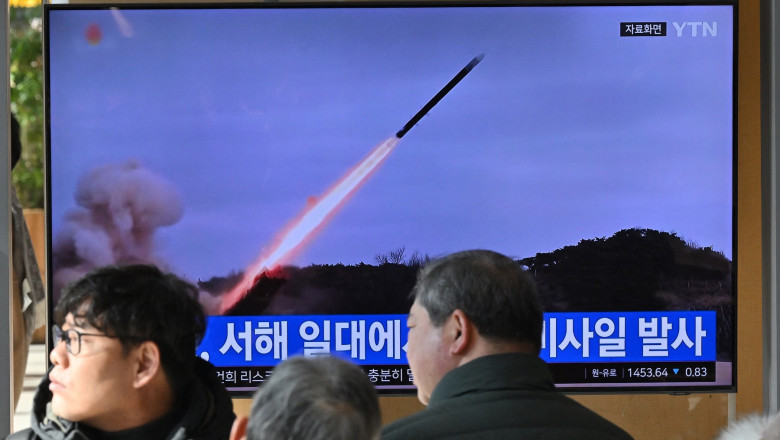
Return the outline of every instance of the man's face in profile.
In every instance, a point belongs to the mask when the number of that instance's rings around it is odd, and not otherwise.
[[[408,332],[407,358],[414,377],[414,383],[418,389],[418,398],[422,404],[427,405],[434,388],[445,374],[454,368],[446,343],[445,334],[446,323],[441,327],[435,327],[430,321],[428,312],[416,300],[412,306],[407,319]]]
[[[49,388],[52,393],[52,408],[55,414],[67,420],[81,422],[95,428],[110,431],[124,413],[124,397],[132,396],[133,384],[133,364],[117,338],[108,336],[87,324],[85,320],[76,318],[69,313],[61,327],[63,334],[62,340],[57,340],[50,354],[50,360],[54,366],[49,374],[50,384]]]

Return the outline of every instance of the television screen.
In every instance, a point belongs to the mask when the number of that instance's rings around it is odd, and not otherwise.
[[[733,391],[735,387],[735,2],[490,3],[359,3],[326,1],[319,3],[120,5],[47,5],[44,9],[50,307],[66,284],[98,265],[151,262],[196,284],[209,318],[207,334],[195,353],[215,364],[224,383],[236,396],[254,391],[285,357],[329,353],[358,363],[382,393],[414,393],[413,377],[405,359],[406,317],[417,270],[429,260],[463,249],[491,249],[512,257],[535,278],[545,310],[542,356],[549,364],[558,388],[568,391]]]

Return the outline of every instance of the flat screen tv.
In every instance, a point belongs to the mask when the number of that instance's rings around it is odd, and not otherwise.
[[[44,12],[47,152],[48,282],[52,307],[64,285],[98,265],[152,262],[198,285],[209,320],[207,334],[195,354],[211,361],[232,393],[244,396],[260,386],[276,364],[289,356],[332,354],[358,362],[382,394],[414,393],[413,378],[405,359],[406,317],[417,269],[431,259],[464,249],[491,249],[511,256],[535,278],[546,311],[542,356],[549,363],[558,388],[572,392],[646,391],[677,392],[736,390],[735,277],[736,2],[398,2],[364,3],[326,1],[317,3],[45,5]]]

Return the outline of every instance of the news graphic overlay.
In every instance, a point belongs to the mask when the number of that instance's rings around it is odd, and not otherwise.
[[[549,363],[557,383],[590,386],[621,384],[640,387],[661,383],[703,383],[716,381],[716,322],[714,312],[649,312],[613,313],[549,313],[545,315],[541,357]],[[252,389],[272,375],[272,366],[294,354],[309,356],[334,355],[359,363],[371,380],[380,388],[413,387],[413,376],[406,363],[405,353],[407,340],[406,315],[327,315],[321,316],[239,317],[212,317],[209,323],[209,335],[199,349],[199,355],[215,364],[224,383],[229,387]]]

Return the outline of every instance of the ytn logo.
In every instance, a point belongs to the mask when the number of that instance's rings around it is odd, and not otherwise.
[[[677,37],[681,37],[685,35],[689,35],[692,37],[697,37],[701,36],[706,37],[710,36],[715,37],[717,36],[717,22],[684,22],[680,23],[676,22],[672,22],[677,34]]]

